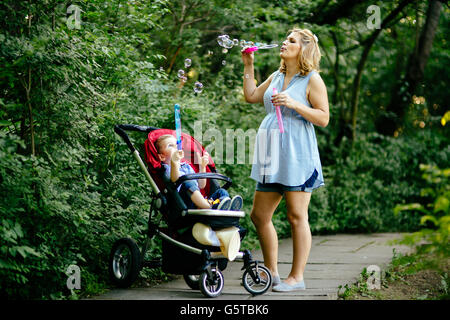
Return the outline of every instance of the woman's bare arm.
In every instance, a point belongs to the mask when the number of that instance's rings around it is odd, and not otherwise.
[[[274,74],[273,74],[257,87],[254,81],[253,66],[251,66],[251,71],[250,68],[244,67],[244,75],[248,74],[248,78],[244,76],[244,95],[246,102],[251,103],[263,103],[263,97],[265,92],[269,86],[272,80]]]

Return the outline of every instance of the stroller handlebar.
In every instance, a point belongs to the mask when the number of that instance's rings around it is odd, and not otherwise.
[[[121,124],[119,125],[115,125],[114,127],[114,131],[119,135],[120,135],[127,145],[131,151],[132,152],[136,151],[128,136],[125,131],[136,131],[146,133],[148,133],[153,130],[157,129],[157,128],[149,126],[142,126],[130,124]]]
[[[114,127],[119,127],[124,130],[131,131],[136,131],[149,133],[151,131],[157,129],[157,128],[149,126],[143,126],[131,124],[120,124],[122,125],[117,125]]]
[[[232,181],[229,177],[216,173],[197,173],[195,174],[187,174],[180,177],[176,182],[176,187],[177,187],[182,183],[187,180],[208,179],[214,179],[223,180],[227,182],[222,187],[223,189],[227,189],[231,186],[232,182]]]

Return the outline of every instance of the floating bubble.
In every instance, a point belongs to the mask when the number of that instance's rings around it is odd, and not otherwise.
[[[210,56],[214,55],[213,54],[213,51],[210,51],[209,49],[208,54]]]
[[[232,40],[230,39],[226,39],[223,44],[223,47],[229,49],[231,49],[233,46],[234,45]]]
[[[245,78],[248,79],[249,78],[249,74],[245,74]]]
[[[223,48],[222,51],[223,53],[227,53],[228,51],[228,49],[227,48]]]
[[[235,46],[239,45],[239,40],[237,39],[233,39],[233,45]]]
[[[184,63],[186,68],[189,68],[190,67],[192,63],[191,59],[187,58]]]
[[[224,59],[222,62],[222,65],[226,65],[226,61]]]
[[[241,47],[245,47],[246,45],[246,40],[242,40],[244,39],[240,40],[240,45]]]
[[[197,81],[196,83],[195,81],[194,88],[194,92],[197,93],[201,93],[203,89],[203,85],[202,83]]]
[[[224,45],[224,40],[225,42],[228,38],[229,39],[228,35],[220,35],[217,40],[218,44],[223,47]]]
[[[218,44],[223,47],[228,49],[232,48],[234,44],[233,45],[233,40],[230,39],[228,35],[220,35],[217,40]]]
[[[178,72],[178,77],[181,78],[182,78],[185,74],[184,70],[180,69]]]
[[[183,83],[185,83],[187,81],[187,77],[185,76],[183,76],[180,78]]]

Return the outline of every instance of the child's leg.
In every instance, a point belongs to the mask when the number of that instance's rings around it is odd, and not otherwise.
[[[229,197],[229,195],[227,191],[224,189],[220,188],[218,189],[208,198],[214,200],[219,199],[223,197]]]
[[[200,191],[197,190],[193,192],[191,196],[191,201],[195,204],[197,208],[202,209],[210,209],[211,207],[209,203],[203,196]]]
[[[199,189],[197,184],[193,181],[188,180],[182,183],[179,193],[189,210],[190,209],[198,208],[203,209],[209,209],[210,205],[208,201],[204,199]]]

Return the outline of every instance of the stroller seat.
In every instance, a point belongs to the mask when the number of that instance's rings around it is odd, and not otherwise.
[[[174,204],[168,214],[169,226],[173,224],[176,230],[188,229],[192,234],[193,238],[201,245],[217,247],[212,252],[220,251],[229,261],[233,261],[236,257],[240,248],[241,234],[244,234],[243,229],[239,225],[239,219],[245,217],[245,212],[241,211],[230,211],[210,209],[185,209],[186,204],[182,200],[177,191],[177,187],[185,181],[191,178],[198,180],[199,176],[191,175],[182,176],[175,184],[166,177],[157,153],[155,143],[160,136],[168,134],[175,136],[175,131],[167,129],[159,129],[149,133],[148,138],[145,143],[146,158],[151,173],[155,178],[161,190],[165,191],[170,202]],[[196,157],[197,153],[203,154],[205,150],[201,144],[193,138],[186,134],[182,134],[182,147],[186,158],[184,161],[193,168],[197,174],[199,170],[198,162]],[[209,196],[220,187],[216,181],[207,179],[207,184],[201,191],[204,196]],[[215,173],[215,166],[210,156],[209,164],[206,169],[207,173]],[[176,213],[181,211],[181,217]]]

